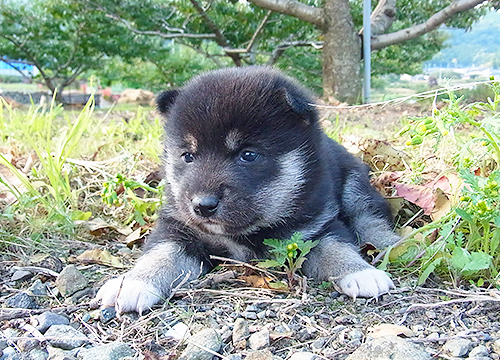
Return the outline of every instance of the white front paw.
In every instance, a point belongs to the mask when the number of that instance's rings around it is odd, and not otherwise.
[[[103,285],[96,295],[96,299],[101,301],[101,306],[102,308],[114,306],[118,314],[119,314],[131,311],[135,311],[142,315],[143,311],[148,310],[161,299],[161,291],[152,285],[139,279],[128,278],[125,276],[121,276],[110,280]]]
[[[380,295],[389,292],[390,289],[394,289],[395,287],[392,281],[385,272],[374,268],[370,268],[347,275],[338,282],[341,292],[355,299],[357,297],[365,297],[369,298],[374,297],[376,298]]]

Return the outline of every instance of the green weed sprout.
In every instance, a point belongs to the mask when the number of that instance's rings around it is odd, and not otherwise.
[[[132,205],[134,212],[128,220],[127,223],[135,221],[142,226],[146,224],[146,220],[151,219],[154,215],[156,211],[162,204],[163,185],[156,188],[154,188],[146,184],[128,178],[118,173],[115,178],[109,181],[103,183],[103,188],[101,196],[103,202],[110,206],[118,206],[123,204],[127,205],[128,204]],[[134,190],[141,189],[156,195],[158,197],[148,198],[142,198],[136,195]]]
[[[296,271],[300,269],[306,259],[306,256],[320,241],[303,241],[301,233],[295,232],[289,240],[271,239],[265,239],[263,243],[271,248],[269,251],[273,259],[269,259],[258,263],[258,266],[264,268],[270,268],[274,267],[284,269],[287,275],[289,287],[293,286]]]

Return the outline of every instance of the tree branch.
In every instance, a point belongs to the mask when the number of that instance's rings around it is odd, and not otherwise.
[[[268,19],[272,11],[268,11],[268,12],[263,19],[256,30],[249,43],[245,49],[224,49],[226,53],[250,53],[252,52],[252,48],[259,34],[262,30],[267,22]]]
[[[372,36],[384,34],[388,31],[396,19],[396,0],[380,0],[370,16],[371,28],[371,32]],[[363,28],[359,31],[359,35],[363,34]]]
[[[303,41],[295,41],[291,42],[285,42],[281,44],[274,50],[272,55],[270,59],[265,64],[271,66],[275,64],[279,58],[283,55],[286,50],[292,47],[301,47],[310,46],[315,48],[316,49],[322,49],[323,45],[323,42]]]
[[[216,24],[212,21],[208,15],[199,3],[195,0],[190,0],[193,6],[196,10],[201,16],[209,28],[214,32],[215,36],[215,40],[218,45],[224,48],[231,48],[231,45],[223,34],[219,29]],[[231,57],[236,66],[242,66],[242,61],[241,57],[239,53],[232,53],[228,52],[227,55]]]
[[[188,43],[181,40],[177,42],[182,45],[192,49],[198,53],[213,61],[216,65],[216,66],[220,68],[224,67],[222,63],[214,56],[208,52],[200,48],[201,47],[194,46]],[[159,67],[157,63],[156,65]],[[220,55],[223,56],[225,55]]]
[[[52,79],[45,73],[42,66],[35,56],[25,47],[25,43],[21,43],[17,42],[13,37],[7,36],[4,35],[3,38],[9,41],[26,54],[28,59],[29,59],[38,70],[40,74],[44,80],[47,86],[53,94],[55,90],[55,88],[52,83]]]
[[[31,81],[31,78],[26,75],[19,69],[8,61],[7,59],[1,58],[0,57],[0,61],[4,62],[6,64],[11,67],[16,71],[24,78]]]
[[[371,49],[374,50],[380,49],[388,46],[412,39],[416,38],[438,28],[442,24],[456,14],[473,8],[477,5],[486,1],[484,0],[457,0],[442,10],[431,16],[426,22],[392,33],[375,36],[372,39]]]
[[[269,10],[259,25],[251,39],[247,47],[247,52],[250,52],[258,36],[263,29],[267,22],[272,12],[273,11]]]
[[[324,22],[322,9],[312,6],[310,6],[296,0],[248,0],[252,3],[257,6],[273,11],[292,16],[307,22],[311,23],[319,28],[323,27]]]
[[[181,33],[165,33],[161,31],[140,30],[132,26],[129,22],[115,14],[106,13],[105,16],[113,19],[120,22],[126,26],[129,30],[135,33],[142,35],[149,35],[158,36],[166,39],[183,38],[209,39],[212,39],[216,37],[214,34],[203,34]]]

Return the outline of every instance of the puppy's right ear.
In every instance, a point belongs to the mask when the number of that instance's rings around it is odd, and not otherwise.
[[[168,112],[170,108],[175,101],[180,92],[179,90],[175,89],[173,90],[168,90],[163,92],[158,96],[156,101],[157,105],[157,109],[162,113],[164,114]]]

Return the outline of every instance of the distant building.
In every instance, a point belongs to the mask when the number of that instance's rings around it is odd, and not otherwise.
[[[25,76],[30,77],[35,77],[38,73],[38,69],[32,64],[28,62],[21,60],[12,60],[4,57],[0,59],[0,75],[18,76],[20,77],[22,76],[20,72],[22,72]]]

